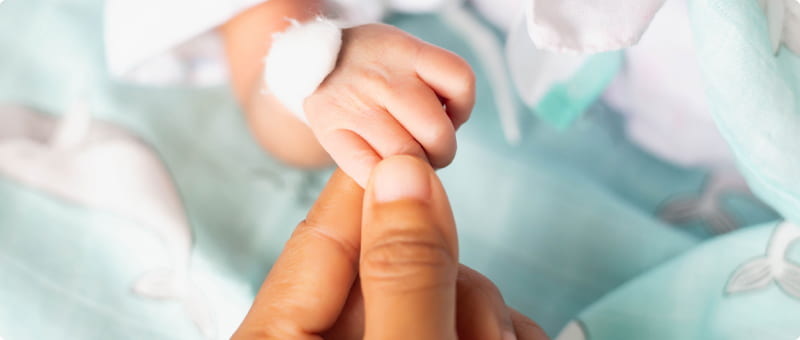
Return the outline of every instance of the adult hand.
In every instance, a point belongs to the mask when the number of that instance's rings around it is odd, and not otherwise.
[[[521,339],[546,339],[544,332],[532,321],[506,306],[497,288],[484,276],[459,264],[455,223],[445,192],[433,170],[425,161],[409,156],[395,156],[382,161],[373,172],[365,192],[344,173],[337,171],[304,221],[296,229],[265,281],[250,311],[233,339]]]

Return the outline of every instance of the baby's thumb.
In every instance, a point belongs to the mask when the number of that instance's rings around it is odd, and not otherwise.
[[[452,214],[444,189],[434,171],[426,161],[412,156],[394,156],[383,160],[373,170],[365,196],[360,264],[360,273],[365,309],[365,338],[370,339],[455,339],[456,280],[458,269],[458,251],[456,231]]]

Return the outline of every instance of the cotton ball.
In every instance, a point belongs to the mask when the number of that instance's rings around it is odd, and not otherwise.
[[[406,13],[418,13],[435,12],[443,8],[447,5],[452,4],[461,3],[461,0],[388,0],[390,9],[397,12]]]
[[[315,91],[330,72],[334,69],[342,42],[340,29],[331,21],[320,18],[304,24],[294,23],[288,30],[275,36],[269,53],[265,59],[264,79],[269,91],[287,108],[297,115],[301,120],[305,118],[303,107],[304,100]]]
[[[498,28],[506,32],[510,30],[512,25],[518,20],[518,16],[524,11],[525,0],[469,0],[471,2],[482,16]]]

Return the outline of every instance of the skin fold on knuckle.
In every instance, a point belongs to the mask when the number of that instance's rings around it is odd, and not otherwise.
[[[326,123],[339,122],[342,117],[346,117],[345,113],[351,112],[359,108],[368,106],[363,98],[366,96],[360,88],[353,83],[340,81],[336,78],[329,78],[310,96],[306,98],[303,104],[308,120],[314,125],[314,123]]]
[[[386,156],[399,155],[409,155],[419,157],[426,157],[423,149],[416,140],[411,139],[403,138],[396,143]]]
[[[375,162],[379,161],[374,150],[371,147],[368,140],[365,140],[361,134],[349,128],[337,127],[321,128],[320,137],[320,142],[343,169],[348,170],[341,162],[344,161],[352,165],[363,167],[371,167]],[[352,147],[354,140],[361,140],[365,144],[358,147]]]
[[[400,292],[422,290],[448,284],[455,273],[455,259],[439,236],[431,235],[422,238],[416,231],[393,231],[384,235],[380,241],[365,249],[361,255],[361,272],[362,282],[382,285],[386,288]]]
[[[452,65],[451,72],[452,72],[451,77],[454,81],[453,86],[457,93],[463,96],[467,96],[475,92],[476,84],[476,76],[470,64],[460,56],[450,51],[436,47],[443,55],[448,64]]]
[[[463,103],[461,109],[459,117],[450,117],[455,119],[454,123],[458,125],[464,124],[471,114],[471,107],[474,106],[476,94],[476,76],[470,65],[460,57],[453,54],[449,59],[452,64],[457,66],[451,69],[450,80],[451,78],[450,88],[455,98],[459,98]]]
[[[462,78],[461,81],[461,93],[465,96],[470,97],[474,97],[476,90],[476,76],[470,65],[466,61],[457,55],[455,58],[460,61]]]
[[[321,221],[317,221],[313,214],[312,217],[310,217],[299,226],[295,232],[297,234],[296,238],[298,243],[303,244],[307,244],[312,239],[320,240],[333,246],[342,257],[353,263],[358,263],[359,255],[359,246],[352,243],[328,231],[318,223],[322,223]]]
[[[391,89],[392,85],[391,77],[391,73],[384,63],[385,61],[377,58],[376,60],[363,63],[359,66],[358,72],[359,78],[363,80],[366,85],[371,88]]]
[[[340,150],[340,158],[344,160],[354,167],[365,168],[371,169],[380,159],[374,150],[368,144],[366,146],[354,149]],[[348,130],[348,133],[363,139],[358,133]],[[368,139],[363,142],[369,143]],[[335,159],[338,156],[334,156]]]

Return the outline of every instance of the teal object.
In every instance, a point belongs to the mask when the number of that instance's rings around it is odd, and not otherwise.
[[[590,106],[598,100],[610,83],[620,71],[624,57],[622,51],[611,51],[588,56],[586,62],[566,81],[555,84],[548,90],[534,109],[537,116],[558,129],[563,130],[569,127],[588,110]]]

